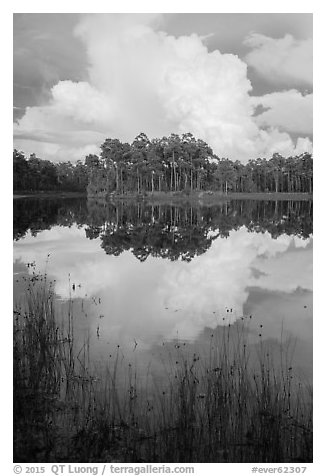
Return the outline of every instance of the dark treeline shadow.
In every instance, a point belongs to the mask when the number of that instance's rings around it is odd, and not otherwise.
[[[141,261],[145,261],[148,256],[167,258],[171,260],[181,259],[189,262],[193,257],[206,252],[216,238],[228,238],[230,232],[244,226],[251,232],[261,233],[269,232],[274,239],[283,234],[293,235],[307,239],[313,231],[312,201],[273,201],[233,200],[212,206],[174,205],[161,204],[155,205],[144,202],[127,203],[122,201],[114,203],[80,199],[30,199],[14,200],[14,239],[18,240],[24,237],[29,230],[34,237],[41,231],[56,226],[70,227],[74,225],[84,226],[87,239],[100,239],[101,246],[107,254],[117,256],[128,249]]]

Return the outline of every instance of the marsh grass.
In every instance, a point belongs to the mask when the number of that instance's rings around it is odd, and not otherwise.
[[[263,462],[312,462],[312,392],[309,386],[300,382],[292,369],[292,344],[285,342],[278,346],[259,339],[255,345],[248,345],[249,319],[243,318],[231,326],[221,326],[208,337],[206,351],[201,354],[194,352],[192,346],[176,341],[165,345],[161,350],[162,365],[165,369],[164,378],[155,378],[149,370],[146,378],[141,377],[135,364],[128,362],[120,348],[107,361],[96,367],[90,358],[90,340],[87,334],[83,343],[77,345],[74,333],[73,302],[69,301],[65,316],[61,317],[57,307],[52,283],[48,283],[47,276],[34,273],[26,281],[24,300],[14,308],[14,370],[14,462]]]

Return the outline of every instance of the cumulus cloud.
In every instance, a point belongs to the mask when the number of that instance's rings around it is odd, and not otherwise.
[[[15,143],[23,150],[29,153],[36,152],[42,157],[58,160],[75,160],[82,159],[86,154],[98,152],[104,132],[103,125],[110,116],[110,110],[108,98],[89,84],[84,82],[61,81],[51,89],[51,99],[47,105],[27,108],[25,115],[14,126]]]
[[[257,142],[257,151],[264,151],[259,156],[271,157],[273,153],[277,152],[286,157],[293,155],[299,155],[305,152],[312,153],[312,143],[309,138],[305,138],[299,137],[294,144],[289,134],[285,132],[281,132],[276,128],[268,128],[268,129],[260,131],[260,136]]]
[[[281,130],[303,134],[312,134],[313,130],[313,94],[302,95],[298,90],[288,90],[290,91],[275,92],[259,97],[253,97],[252,102],[256,107],[261,106],[265,109],[262,113],[258,114],[255,119],[257,124],[264,127],[277,127]]]
[[[251,85],[247,75],[247,65],[234,54],[222,54],[217,50],[209,52],[202,38],[195,34],[178,38],[156,30],[160,17],[156,15],[119,14],[97,15],[83,15],[75,33],[85,43],[89,61],[89,82],[62,81],[52,88],[50,102],[42,107],[29,108],[24,117],[13,127],[19,147],[27,144],[26,140],[30,135],[37,153],[47,136],[47,145],[42,150],[50,150],[53,157],[58,153],[51,144],[57,144],[67,131],[80,132],[79,140],[73,139],[67,146],[75,154],[83,147],[89,147],[92,151],[107,137],[116,137],[130,141],[142,130],[151,137],[167,135],[173,132],[181,133],[190,132],[209,143],[218,155],[245,161],[256,156],[267,156],[276,151],[289,155],[295,153],[299,146],[293,142],[289,134],[270,121],[271,128],[261,129],[254,117],[255,105],[250,97]],[[307,148],[311,149],[311,143],[306,141]],[[61,155],[68,151],[59,149]],[[277,149],[281,144],[282,150]]]
[[[312,39],[297,40],[290,34],[285,35],[284,38],[276,39],[257,33],[253,33],[247,37],[244,43],[252,49],[245,57],[245,61],[267,80],[283,84],[297,84],[312,85],[313,77],[313,72]]]

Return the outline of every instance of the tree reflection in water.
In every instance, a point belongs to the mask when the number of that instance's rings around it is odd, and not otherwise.
[[[190,262],[195,256],[205,253],[217,237],[228,238],[230,232],[244,226],[251,232],[261,233],[268,232],[274,239],[283,234],[307,238],[312,234],[312,201],[293,201],[233,200],[209,206],[191,205],[187,203],[181,205],[153,204],[145,201],[139,202],[124,202],[108,203],[77,198],[73,199],[18,199],[14,201],[14,240],[20,240],[29,231],[34,237],[41,231],[57,226],[70,227],[74,225],[85,228],[86,238],[91,239],[100,239],[101,246],[107,254],[117,256],[128,249],[141,261],[145,261],[149,256],[167,258],[173,261],[179,259]]]

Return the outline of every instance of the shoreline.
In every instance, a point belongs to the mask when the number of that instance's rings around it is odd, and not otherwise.
[[[145,201],[157,203],[188,203],[211,204],[229,201],[232,200],[250,200],[273,201],[277,201],[281,200],[290,201],[313,200],[313,194],[303,193],[280,193],[273,192],[269,193],[261,192],[231,192],[227,194],[223,194],[220,192],[195,192],[188,195],[183,193],[167,192],[157,192],[144,194],[126,194],[120,195],[116,194],[112,194],[106,197],[101,197],[91,196],[87,199],[104,202],[111,202],[123,200],[127,201],[134,201],[141,202]]]
[[[13,199],[32,198],[79,198],[83,197],[87,198],[87,196],[86,192],[74,192],[70,191],[58,192],[54,191],[52,192],[21,192],[13,193]]]
[[[313,200],[313,194],[306,193],[270,192],[231,192],[227,194],[221,194],[221,192],[212,192],[208,191],[194,192],[188,195],[180,192],[158,192],[142,194],[133,193],[120,195],[118,194],[112,194],[107,197],[96,197],[92,196],[88,197],[86,192],[74,192],[70,191],[58,192],[34,192],[33,193],[19,192],[13,194],[13,199],[32,198],[87,198],[91,200],[107,201],[122,200],[130,200],[156,202],[174,202],[172,203],[198,202],[204,204],[223,201],[236,200],[255,200],[274,201],[283,200],[288,201],[309,200]]]
[[[278,192],[279,193],[273,192],[232,192],[227,196],[233,199],[243,199],[266,200],[313,200],[313,194],[305,193],[300,193]]]

